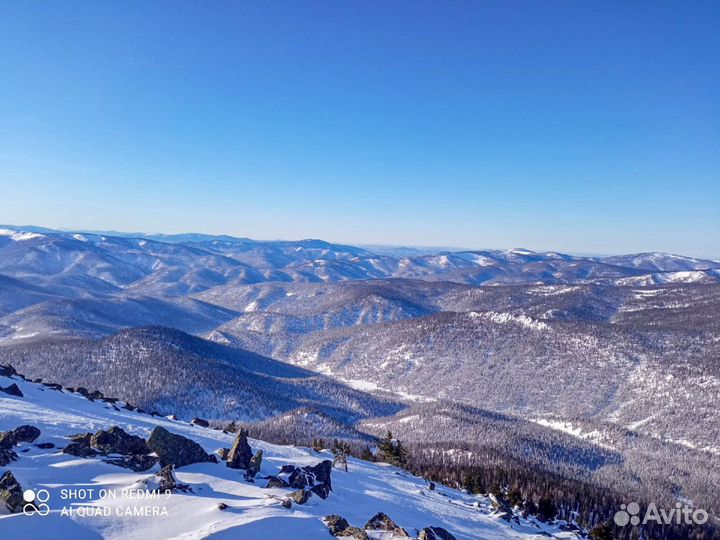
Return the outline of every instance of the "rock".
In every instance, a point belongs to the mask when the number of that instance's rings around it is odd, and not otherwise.
[[[93,401],[96,400],[103,400],[104,396],[102,392],[98,391],[94,391],[90,393],[89,393],[87,397],[89,399]]]
[[[209,427],[209,422],[206,420],[197,417],[192,419],[190,423],[201,427]]]
[[[148,454],[151,452],[144,439],[138,436],[128,434],[120,427],[114,426],[107,430],[100,430],[90,438],[90,446],[94,449],[105,454],[125,454],[123,455]]]
[[[253,456],[248,465],[247,470],[245,477],[250,480],[254,478],[260,471],[262,460],[263,453],[262,450],[258,450],[258,452]]]
[[[354,538],[358,540],[369,540],[368,534],[363,530],[353,526],[347,528],[337,535],[338,537],[345,538]]]
[[[1,387],[0,386],[0,391],[5,393],[6,394],[17,397],[24,397],[23,393],[17,385],[17,384],[14,383],[5,388]]]
[[[217,506],[218,510],[223,511],[227,509],[228,507],[228,505],[222,502],[219,502]]]
[[[288,487],[287,482],[276,476],[269,476],[265,478],[269,481],[266,486],[268,488],[283,488]]]
[[[237,427],[234,421],[232,421],[222,430],[228,433],[236,433],[237,431]]]
[[[453,535],[443,528],[439,527],[431,527],[422,528],[418,536],[418,540],[456,540]]]
[[[289,499],[283,499],[280,504],[285,508],[288,509],[292,508],[292,501]]]
[[[228,448],[219,448],[215,450],[215,454],[222,460],[227,460],[230,449]]]
[[[310,467],[304,467],[305,471],[313,475],[315,483],[323,484],[331,488],[331,482],[332,460],[325,460],[314,466]]]
[[[302,489],[289,493],[289,497],[297,504],[302,505],[308,501],[311,496],[311,492]]]
[[[314,481],[314,476],[303,468],[296,468],[290,475],[288,478],[288,484],[292,487],[296,489],[302,489],[308,486],[313,485]]]
[[[328,498],[331,490],[330,486],[326,484],[318,484],[309,489],[312,493],[318,496],[323,500]]]
[[[329,515],[322,518],[329,531],[331,535],[336,536],[341,532],[347,529],[350,525],[345,519],[338,515]]]
[[[129,469],[135,472],[143,472],[148,470],[154,466],[158,461],[157,457],[146,454],[131,454],[133,455],[124,456],[119,458],[115,458],[104,460],[107,463]]]
[[[406,531],[397,525],[390,517],[380,511],[368,521],[364,527],[365,530],[379,530],[392,532],[394,536],[405,537],[409,537]]]
[[[43,383],[43,386],[53,390],[62,390],[63,386],[57,383]]]
[[[436,486],[434,482],[430,481],[428,486],[428,490],[433,491],[435,490]]]
[[[297,469],[295,466],[291,465],[287,464],[289,465],[284,465],[281,467],[280,474],[286,474],[284,473],[290,474],[296,470]]]
[[[52,443],[48,442],[46,443],[40,443],[35,445],[37,448],[42,449],[50,449],[55,448],[55,445]]]
[[[26,442],[31,443],[35,441],[41,434],[40,429],[30,425],[22,425],[12,431],[15,435],[16,440],[16,444],[20,442]]]
[[[0,449],[10,450],[14,446],[21,442],[26,442],[30,443],[35,441],[40,436],[41,432],[38,428],[28,425],[23,425],[7,432],[0,433]]]
[[[11,365],[7,364],[8,365],[0,365],[0,376],[9,377],[10,377],[17,374],[15,370]]]
[[[145,482],[152,491],[157,491],[161,493],[168,492],[193,492],[189,485],[180,483],[175,476],[174,471],[175,467],[171,464],[162,467],[160,471],[154,475],[148,478]]]
[[[20,485],[10,471],[6,471],[0,479],[0,504],[4,505],[9,513],[21,513],[25,502],[23,498],[23,491]]]
[[[247,440],[248,430],[241,429],[237,436],[235,441],[232,446],[228,455],[226,465],[231,468],[238,469],[247,469],[253,456],[252,450]]]
[[[90,439],[93,435],[89,433],[84,435],[71,437],[72,442],[63,449],[63,453],[79,457],[86,458],[95,457],[98,453],[90,447]]]
[[[9,463],[18,459],[17,455],[14,451],[7,449],[0,449],[0,466],[5,466],[9,464]]]
[[[180,467],[196,463],[209,462],[209,456],[198,443],[180,435],[174,434],[159,426],[152,431],[146,445],[157,454],[162,467],[172,464],[176,467]]]

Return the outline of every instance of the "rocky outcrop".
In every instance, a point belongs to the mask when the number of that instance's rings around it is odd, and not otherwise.
[[[147,445],[144,439],[138,436],[128,434],[122,429],[116,426],[114,426],[107,430],[101,430],[91,436],[90,443],[91,447],[101,453],[106,454],[116,454],[133,455],[138,454],[143,455],[151,453],[150,449]]]
[[[238,469],[247,469],[253,457],[253,452],[247,440],[248,434],[248,430],[240,429],[227,457],[227,467]]]
[[[300,468],[289,465],[283,466],[279,475],[287,475],[287,484],[296,489],[302,489],[309,488],[311,492],[323,499],[327,498],[332,490],[331,476],[332,466],[332,460],[325,460],[314,466],[308,466]]]
[[[215,454],[222,460],[227,460],[230,450],[229,448],[219,448],[215,450]]]
[[[161,467],[172,464],[176,467],[180,467],[196,463],[208,462],[214,460],[214,456],[209,456],[198,443],[180,435],[174,434],[159,426],[153,430],[147,442],[147,446],[158,455]]]
[[[88,433],[75,435],[70,437],[72,442],[63,449],[64,453],[84,458],[113,456],[103,460],[107,463],[140,472],[148,470],[156,464],[158,460],[156,457],[149,455],[152,451],[141,437],[129,434],[117,426],[113,426],[107,430],[101,430],[94,434]]]
[[[0,386],[0,391],[11,396],[20,397],[24,397],[24,395],[20,389],[17,384],[13,383],[7,387]]]
[[[269,476],[265,478],[269,481],[266,486],[268,488],[283,488],[288,487],[288,483],[282,479],[276,476]]]
[[[365,530],[378,531],[385,531],[390,532],[397,537],[405,537],[409,538],[409,536],[405,530],[397,525],[390,517],[380,511],[370,519],[366,524],[364,528]]]
[[[258,450],[258,452],[253,456],[248,465],[247,470],[245,477],[248,480],[253,480],[256,475],[260,472],[262,461],[263,454],[262,450]]]
[[[23,497],[23,489],[10,471],[6,471],[0,479],[0,504],[4,506],[9,513],[21,513],[25,503]]]
[[[310,491],[305,490],[301,489],[288,494],[289,498],[297,504],[302,505],[306,503],[312,495]]]
[[[338,515],[331,515],[323,517],[323,520],[329,531],[332,536],[336,536],[343,531],[347,529],[350,525],[345,519]]]
[[[174,471],[174,466],[170,464],[162,467],[160,471],[146,479],[143,482],[148,490],[150,491],[162,493],[173,492],[193,492],[189,485],[180,483],[175,476]]]
[[[90,447],[90,441],[93,434],[91,433],[86,433],[84,434],[78,434],[70,436],[71,443],[66,446],[63,450],[63,453],[78,457],[87,458],[94,457],[99,453]]]
[[[209,423],[208,421],[201,418],[196,417],[192,419],[190,423],[193,425],[196,425],[200,427],[209,427]]]
[[[454,536],[443,528],[430,526],[422,529],[418,536],[418,540],[456,540]]]
[[[7,432],[0,433],[0,449],[8,450],[9,449],[21,442],[25,442],[32,443],[40,436],[41,432],[38,428],[30,425],[23,425]]]

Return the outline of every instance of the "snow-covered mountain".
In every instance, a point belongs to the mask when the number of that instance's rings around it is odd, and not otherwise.
[[[578,538],[576,533],[562,522],[546,523],[534,517],[509,514],[487,497],[472,495],[434,484],[395,467],[349,458],[347,471],[334,467],[324,483],[332,488],[326,499],[307,490],[281,486],[282,470],[315,466],[334,457],[330,452],[292,446],[279,446],[249,438],[252,452],[262,451],[261,463],[253,480],[248,480],[244,471],[226,466],[222,459],[178,465],[180,446],[189,445],[197,452],[212,454],[218,449],[233,446],[234,434],[126,410],[122,401],[89,400],[77,393],[31,383],[16,376],[0,376],[0,387],[15,386],[17,395],[0,394],[0,432],[20,433],[0,457],[10,456],[0,469],[0,537],[4,540],[77,539],[138,540],[146,538],[186,539],[287,539],[332,538],[331,529],[340,537],[387,539],[398,538],[455,538],[459,539],[506,538]],[[136,438],[132,444],[152,450],[140,472],[109,462],[122,463],[121,444],[111,434],[119,429]],[[160,430],[183,437],[173,448],[150,443]],[[78,433],[96,433],[104,430],[105,439],[93,438],[90,451],[79,443]],[[163,461],[177,464],[168,478],[158,477]],[[278,487],[266,487],[274,477]],[[152,464],[157,454],[162,463]]]

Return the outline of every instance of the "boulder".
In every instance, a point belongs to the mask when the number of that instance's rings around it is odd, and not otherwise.
[[[9,450],[14,446],[21,442],[26,442],[30,443],[35,441],[40,436],[41,432],[38,428],[28,425],[23,425],[7,432],[0,433],[0,449]]]
[[[172,464],[176,467],[181,467],[195,463],[210,462],[210,457],[198,443],[180,435],[174,434],[159,426],[152,431],[146,445],[157,454],[162,467]]]
[[[328,498],[330,494],[331,488],[326,484],[318,484],[309,489],[311,492],[319,497],[324,500]]]
[[[209,427],[209,423],[208,421],[201,418],[196,417],[192,419],[190,423],[193,425],[196,425],[202,427]]]
[[[14,383],[4,388],[0,386],[0,391],[6,394],[17,397],[24,397],[23,393],[17,385],[17,384]]]
[[[0,466],[5,466],[9,464],[9,463],[18,459],[17,455],[14,451],[7,449],[0,449]]]
[[[47,442],[45,443],[40,443],[35,445],[37,448],[42,449],[50,449],[55,448],[55,444],[53,443]]]
[[[229,506],[225,503],[221,502],[217,505],[218,510],[223,511],[227,509],[228,507]]]
[[[32,443],[41,435],[41,431],[36,427],[29,425],[22,425],[12,431],[15,435],[16,443],[23,442]]]
[[[63,449],[63,453],[79,457],[86,458],[95,457],[98,453],[90,447],[90,439],[93,434],[88,433],[83,435],[76,435],[71,437],[72,442]]]
[[[269,481],[266,486],[268,488],[283,488],[288,487],[287,482],[276,476],[269,476],[265,478]]]
[[[454,536],[446,530],[444,528],[431,526],[422,529],[418,536],[418,540],[455,540]]]
[[[433,491],[435,490],[436,486],[434,482],[430,481],[428,486],[428,490]]]
[[[311,492],[301,489],[288,494],[290,498],[297,504],[302,505],[306,503],[311,496]]]
[[[376,514],[365,524],[364,529],[376,531],[378,530],[391,532],[394,536],[410,538],[406,531],[400,527],[388,516],[382,512]]]
[[[18,482],[10,471],[6,471],[0,479],[0,504],[4,505],[8,513],[21,513],[25,502],[23,498],[23,490]]]
[[[258,450],[258,452],[253,456],[248,465],[246,475],[245,474],[246,479],[252,480],[260,471],[262,460],[263,454],[262,450]]]
[[[219,448],[215,450],[215,454],[222,460],[227,460],[230,449],[228,448]]]
[[[310,467],[304,467],[305,471],[313,475],[314,479],[314,483],[324,484],[331,488],[331,482],[332,460],[325,460],[314,466]]]
[[[241,429],[238,434],[235,441],[232,446],[228,455],[226,465],[231,468],[238,469],[247,469],[253,457],[252,450],[247,440],[248,432],[247,430]]]
[[[338,537],[345,538],[353,538],[359,540],[369,540],[368,534],[363,530],[356,527],[350,526],[338,534]]]
[[[292,501],[289,499],[283,499],[280,504],[285,508],[288,509],[292,508]]]
[[[350,525],[345,519],[338,515],[329,515],[322,518],[329,531],[332,536],[337,536],[341,532],[347,529]]]
[[[159,472],[144,481],[150,490],[162,493],[168,492],[193,492],[189,485],[180,483],[175,476],[174,471],[174,467],[171,463],[170,465],[165,465]]]
[[[114,426],[107,430],[101,430],[91,436],[90,443],[91,447],[101,453],[108,454],[118,454],[131,455],[140,454],[142,455],[151,453],[150,449],[143,438],[126,433],[122,428]]]

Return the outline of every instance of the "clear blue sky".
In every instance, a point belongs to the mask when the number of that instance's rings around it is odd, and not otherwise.
[[[165,232],[191,231],[243,235],[262,239],[314,237],[356,243],[505,247],[608,253],[657,250],[720,258],[720,2],[604,1],[323,2],[185,1],[43,2],[12,0],[0,3],[0,222],[54,227]]]

